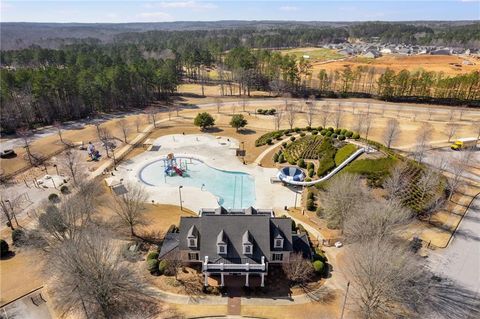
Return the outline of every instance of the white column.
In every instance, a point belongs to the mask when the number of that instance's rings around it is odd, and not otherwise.
[[[263,273],[261,273],[261,287],[264,287],[264,278],[265,274]]]
[[[224,274],[225,273],[221,272],[221,285],[223,288],[224,284]]]
[[[249,284],[249,274],[247,271],[246,276],[246,282],[245,286],[247,286],[248,288]]]
[[[208,285],[208,273],[206,272],[203,274],[205,275],[204,280],[204,286],[207,287]]]

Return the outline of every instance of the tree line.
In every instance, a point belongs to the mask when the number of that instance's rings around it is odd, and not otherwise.
[[[19,127],[32,127],[49,124],[55,121],[64,121],[80,119],[101,112],[108,112],[126,109],[132,107],[145,107],[155,100],[168,98],[175,91],[180,79],[180,66],[175,57],[167,58],[143,56],[141,52],[132,47],[125,49],[112,47],[107,50],[96,46],[74,46],[64,50],[28,49],[2,55],[3,59],[14,57],[20,67],[13,69],[0,69],[1,85],[0,101],[2,105],[1,112],[1,131],[6,132],[13,131]]]

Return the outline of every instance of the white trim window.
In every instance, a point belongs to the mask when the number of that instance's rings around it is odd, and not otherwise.
[[[197,253],[188,253],[188,259],[191,260],[199,260],[199,254]]]
[[[276,238],[274,241],[274,248],[283,248],[284,241],[283,238]]]
[[[253,245],[249,244],[244,244],[243,247],[243,254],[253,254]]]
[[[217,253],[220,254],[227,254],[227,245],[225,244],[218,244],[217,247]]]
[[[283,261],[283,253],[273,253],[272,256],[272,261]]]
[[[197,248],[197,238],[189,238],[188,241],[188,247],[191,248]]]

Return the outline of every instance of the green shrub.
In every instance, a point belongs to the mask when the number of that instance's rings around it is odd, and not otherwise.
[[[158,259],[159,253],[157,252],[150,252],[147,256],[147,260],[152,259]]]
[[[317,260],[313,262],[313,266],[314,270],[317,274],[323,274],[324,270],[325,267],[323,262],[319,260]]]
[[[168,262],[165,260],[161,260],[158,264],[158,270],[161,275],[163,275],[164,274],[166,269],[168,266]]]
[[[303,132],[301,134],[300,132],[300,137],[303,137],[307,135],[305,134],[307,133]]]
[[[317,176],[321,177],[322,176],[326,175],[329,172],[334,168],[335,168],[335,163],[333,159],[334,158],[324,158],[326,159],[322,159],[319,163],[319,166],[317,170]]]
[[[0,257],[7,255],[9,251],[9,246],[7,242],[5,240],[1,239],[0,240]]]
[[[307,195],[307,199],[309,199],[313,200],[315,195],[314,194],[312,191],[308,191]]]
[[[333,137],[331,138],[336,138],[339,136],[335,133],[334,132],[331,136]]]
[[[310,168],[308,171],[308,175],[311,179],[313,177],[315,172],[314,173],[314,168]]]
[[[289,159],[288,162],[290,165],[295,165],[296,163],[294,159]]]
[[[334,133],[338,134],[336,135],[340,134],[341,130],[340,128],[336,128],[334,131]]]
[[[299,132],[302,130],[298,127],[295,127],[294,130],[297,134]]]
[[[299,159],[297,162],[297,165],[301,168],[305,168],[306,166],[305,161],[303,159]]]
[[[353,133],[352,136],[353,139],[359,139],[360,137],[361,136],[357,133]]]
[[[347,131],[344,135],[348,138],[352,137],[353,133],[352,131]]]
[[[273,139],[269,138],[266,140],[266,144],[271,145],[272,144],[272,140]]]
[[[12,231],[12,241],[14,246],[20,246],[24,243],[25,237],[25,233],[22,229],[18,229],[18,228]]]
[[[284,154],[283,153],[279,155],[278,158],[278,162],[281,163],[285,163]]]
[[[262,114],[263,114],[263,109],[257,109],[257,113]]]
[[[308,162],[307,164],[307,168],[308,170],[313,169],[314,169],[314,163],[312,162]]]
[[[347,129],[341,129],[340,134],[345,135],[345,134],[347,131]]]
[[[304,128],[308,131],[311,131],[312,130],[311,126],[306,126],[306,128]]]
[[[322,126],[318,126],[317,129],[318,131],[322,131],[324,128]]]
[[[318,135],[318,131],[316,130],[314,130],[310,133],[313,135]]]
[[[198,113],[194,120],[194,125],[200,127],[202,131],[203,130],[215,124],[215,120],[212,115],[211,115],[207,112]]]
[[[327,130],[331,132],[334,132],[334,128],[332,127],[328,127]]]
[[[346,139],[344,135],[339,135],[337,138],[342,141]]]
[[[337,166],[344,162],[344,161],[356,151],[356,146],[352,144],[346,144],[346,145],[342,147],[336,152],[335,157],[335,163]]]
[[[57,203],[60,202],[60,199],[58,195],[54,193],[52,193],[48,196],[48,200],[53,203]]]
[[[157,272],[159,263],[157,259],[147,259],[146,262],[147,266],[147,270],[151,273],[153,273]]]
[[[297,139],[293,136],[291,136],[290,138],[290,142],[291,140],[292,142],[296,140]]]
[[[279,154],[277,153],[276,152],[273,156],[273,160],[276,164],[278,162]]]
[[[322,136],[326,136],[326,135],[328,131],[326,130],[321,130],[320,133]]]
[[[292,231],[295,231],[297,229],[296,222],[292,219],[291,218],[291,223]]]
[[[309,182],[313,180],[309,177],[306,177],[304,180],[305,182]]]
[[[268,114],[270,115],[274,115],[276,113],[276,109],[272,108],[273,109],[268,110]]]
[[[287,148],[286,147],[288,143],[287,142],[283,142],[282,145],[283,148]]]
[[[327,131],[325,135],[327,137],[328,137],[332,136],[332,132],[331,131]]]
[[[68,187],[66,185],[62,185],[64,186],[61,186],[60,190],[62,194],[68,194],[70,192]]]
[[[308,199],[307,202],[306,206],[307,210],[311,211],[315,211],[316,207],[315,208],[315,203],[313,199]]]

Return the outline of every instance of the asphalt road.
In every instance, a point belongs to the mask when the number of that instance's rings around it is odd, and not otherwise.
[[[468,300],[475,300],[476,307],[480,307],[480,293],[480,194],[473,203],[465,216],[453,238],[448,248],[436,251],[431,254],[429,260],[430,267],[433,272],[441,277],[450,279],[460,292],[457,294],[468,303]],[[477,318],[480,313],[470,309],[468,305],[462,308],[466,312],[462,314],[462,318]]]

